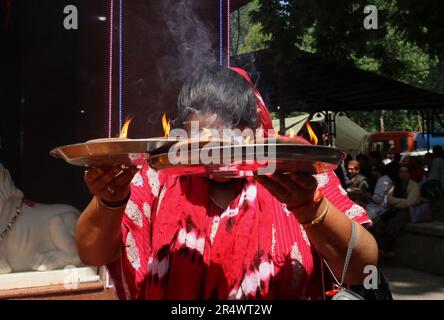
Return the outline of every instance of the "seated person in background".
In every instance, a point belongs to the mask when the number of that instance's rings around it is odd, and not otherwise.
[[[347,187],[347,192],[350,199],[354,201],[358,204],[365,207],[367,200],[365,194],[369,192],[370,190],[367,178],[360,173],[360,164],[357,160],[352,160],[348,162],[347,169],[349,180]]]
[[[433,149],[433,159],[429,173],[428,180],[436,180],[440,182],[442,190],[443,188],[444,190],[444,154],[443,150],[441,146],[434,146]]]
[[[360,168],[360,174],[361,174],[367,178],[367,182],[369,183],[369,180],[371,176],[371,166],[369,157],[363,154],[358,154],[355,159],[359,162]]]
[[[426,173],[427,178],[429,177],[432,165],[433,159],[433,154],[431,153],[426,153],[424,156],[423,161]]]
[[[420,200],[420,189],[418,184],[411,179],[408,167],[401,165],[399,172],[399,182],[395,182],[393,187],[388,191],[387,201],[389,205],[390,209],[380,216],[380,220],[375,225],[375,237],[378,243],[381,256],[393,256],[394,254],[393,250],[396,239],[404,227],[409,221],[409,208],[419,204]]]
[[[376,165],[383,164],[382,157],[381,153],[377,151],[370,151],[367,157],[368,159],[369,168],[370,168],[369,176],[367,176],[370,188],[373,191],[375,188],[377,182],[377,178],[372,174],[373,166]],[[366,173],[362,171],[362,165],[361,167],[361,172],[364,176],[365,174]]]
[[[381,163],[372,165],[372,175],[377,182],[373,194],[367,193],[368,203],[366,207],[368,214],[373,221],[380,215],[387,211],[388,207],[387,198],[388,192],[393,185],[393,183],[389,176],[385,172],[384,164]]]
[[[422,161],[419,157],[413,156],[406,156],[401,162],[401,164],[408,167],[409,168],[410,176],[412,180],[418,183],[420,183],[424,182],[426,174]]]
[[[399,180],[398,175],[400,166],[401,156],[399,153],[395,153],[393,157],[393,160],[387,164],[386,165],[386,172],[389,176],[394,182]]]
[[[420,201],[420,190],[419,186],[416,182],[412,180],[410,175],[409,168],[405,166],[401,166],[399,170],[399,182],[394,185],[390,190],[388,194],[388,202],[391,207],[398,209],[406,209],[419,203]]]

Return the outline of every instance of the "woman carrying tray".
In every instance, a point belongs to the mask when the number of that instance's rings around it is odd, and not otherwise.
[[[365,277],[364,268],[368,265],[376,265],[378,253],[376,242],[361,224],[371,223],[365,210],[351,201],[333,172],[314,176],[293,173],[287,175],[276,173],[270,176],[257,176],[240,179],[211,179],[200,177],[173,177],[154,170],[145,164],[140,171],[130,168],[121,173],[121,168],[95,168],[85,172],[85,181],[94,197],[79,219],[77,230],[77,243],[80,256],[85,264],[100,266],[106,264],[114,282],[120,299],[323,299],[322,257],[326,261],[336,278],[341,278],[346,254],[352,231],[352,221],[357,222],[357,238],[345,280],[347,284],[362,284]],[[194,119],[203,124],[216,113],[219,127],[263,129],[266,135],[272,124],[270,116],[259,94],[244,71],[236,68],[209,67],[194,74],[183,86],[178,101],[178,118],[183,123]],[[328,291],[332,282],[326,284]]]

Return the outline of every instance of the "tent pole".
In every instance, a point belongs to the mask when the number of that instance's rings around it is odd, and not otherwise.
[[[284,84],[283,69],[281,63],[279,63],[278,66],[278,100],[279,122],[279,128],[280,126],[279,133],[281,135],[285,135],[286,133],[285,117],[284,102]]]
[[[431,151],[430,150],[430,129],[431,119],[431,115],[429,110],[427,110],[426,113],[426,128],[427,152]]]

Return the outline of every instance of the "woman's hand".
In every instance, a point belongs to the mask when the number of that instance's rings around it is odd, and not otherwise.
[[[128,198],[130,191],[130,183],[136,173],[137,173],[138,169],[134,167],[122,168],[119,166],[111,166],[105,167],[103,166],[89,169],[85,172],[84,180],[90,192],[100,199],[110,203],[117,203],[123,201]]]
[[[101,266],[107,264],[116,259],[120,256],[121,240],[121,225],[124,212],[124,206],[129,198],[130,190],[130,182],[138,170],[136,167],[122,168],[119,166],[110,166],[87,169],[84,179],[91,193],[95,196],[84,210],[77,223],[76,234],[76,240],[78,252],[81,259],[84,264],[94,266]]]
[[[316,213],[317,208],[309,206],[314,200],[317,187],[317,181],[313,176],[308,174],[294,173],[283,174],[281,173],[276,173],[270,176],[262,175],[256,175],[255,180],[262,184],[267,190],[281,202],[287,205],[288,210],[292,211],[292,209],[299,208],[307,206],[306,212],[297,212],[297,218],[304,220],[311,220],[312,215]],[[308,219],[303,219],[306,218],[300,215],[305,213]]]

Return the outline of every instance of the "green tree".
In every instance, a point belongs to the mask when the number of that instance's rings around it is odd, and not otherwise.
[[[365,30],[363,23],[364,16],[363,8],[370,3],[366,0],[294,0],[290,1],[274,0],[255,0],[242,9],[242,23],[244,35],[242,38],[241,53],[266,48],[273,51],[278,63],[288,63],[301,50],[312,52],[328,58],[350,63],[360,68],[380,74],[420,87],[444,93],[444,25],[442,21],[444,14],[444,1],[432,0],[427,1],[405,0],[375,0],[371,3],[378,8],[379,26],[378,30]],[[351,117],[370,131],[376,131],[380,129],[381,118],[386,130],[419,130],[418,118],[404,111],[386,111],[382,112],[368,112],[350,113]]]

